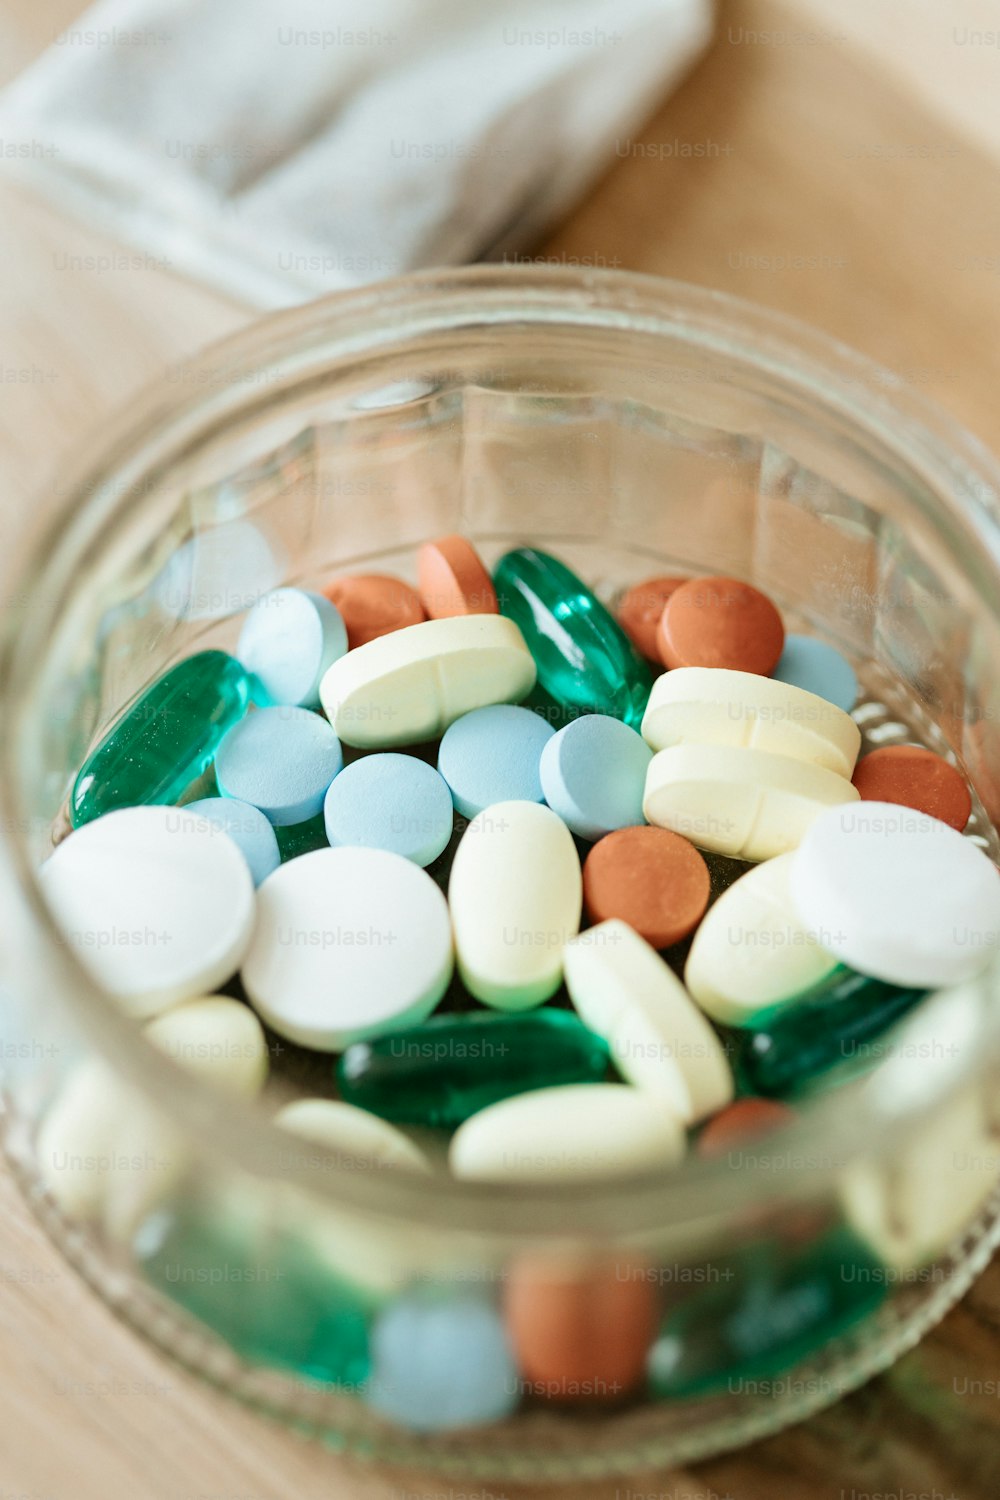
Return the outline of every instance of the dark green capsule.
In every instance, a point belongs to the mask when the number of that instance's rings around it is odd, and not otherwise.
[[[159,1215],[142,1229],[135,1250],[143,1275],[152,1286],[218,1335],[243,1359],[256,1365],[280,1367],[317,1382],[355,1388],[369,1377],[369,1311],[360,1295],[301,1245],[284,1237],[237,1228],[208,1206],[191,1206]]]
[[[214,650],[197,653],[174,666],[146,690],[90,754],[78,774],[71,797],[70,814],[74,828],[115,809],[148,804],[174,804],[210,764],[223,735],[246,713],[250,696],[250,681],[241,664],[225,652]]]
[[[522,1014],[476,1013],[438,1016],[417,1027],[348,1047],[339,1062],[336,1074],[342,1099],[391,1121],[453,1129],[481,1109],[506,1098],[532,1090],[559,1085],[600,1082],[606,1077],[609,1055],[607,1044],[567,1011],[545,1009]]]
[[[885,1269],[847,1229],[837,1229],[809,1248],[790,1254],[777,1245],[760,1245],[700,1268],[699,1280],[710,1283],[675,1307],[668,1315],[650,1355],[649,1376],[652,1395],[662,1398],[685,1398],[719,1390],[740,1390],[739,1382],[756,1381],[780,1375],[869,1315],[886,1296]]]
[[[785,1096],[803,1092],[819,1083],[840,1082],[862,1075],[881,1060],[887,1049],[879,1040],[927,994],[927,990],[897,986],[840,967],[818,985],[789,1002],[753,1027],[727,1033],[736,1052],[736,1074],[744,1090],[767,1096]]]
[[[653,673],[606,608],[570,569],[554,557],[531,548],[520,548],[507,553],[498,563],[494,577],[501,612],[517,623],[537,664],[539,684],[558,705],[577,714],[607,714],[639,729],[653,681]]]

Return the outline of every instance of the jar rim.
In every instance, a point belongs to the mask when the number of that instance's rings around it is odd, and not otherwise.
[[[888,1114],[870,1086],[855,1093],[847,1122],[836,1091],[818,1099],[779,1137],[789,1163],[733,1173],[724,1161],[690,1160],[682,1172],[560,1184],[485,1184],[318,1166],[306,1160],[289,1166],[287,1137],[252,1104],[220,1094],[210,1083],[184,1071],[149,1043],[65,944],[40,892],[17,799],[21,689],[44,659],[47,612],[87,555],[143,501],[143,483],[230,423],[265,409],[268,395],[306,381],[332,362],[389,355],[419,336],[506,325],[609,329],[674,339],[745,366],[895,454],[940,493],[949,494],[982,545],[970,579],[987,604],[1000,571],[1000,466],[980,442],[902,381],[827,335],[723,293],[629,271],[521,265],[425,272],[325,298],[263,318],[185,361],[193,390],[179,395],[168,374],[152,385],[77,459],[60,508],[49,518],[14,586],[22,608],[8,612],[0,653],[0,789],[5,833],[0,857],[11,869],[81,1027],[104,1057],[169,1119],[245,1175],[290,1181],[330,1204],[441,1229],[506,1236],[637,1235],[669,1223],[683,1229],[755,1201],[764,1181],[771,1201],[802,1192],[803,1171],[794,1162],[809,1162],[809,1189],[816,1194],[856,1156],[886,1151],[935,1105],[993,1065],[993,1049],[984,1048],[922,1101],[911,1088],[907,1107]],[[33,594],[50,601],[42,610],[25,610]],[[248,377],[266,368],[274,379],[256,383]]]

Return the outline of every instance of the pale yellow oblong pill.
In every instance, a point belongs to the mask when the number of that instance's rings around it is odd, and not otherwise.
[[[838,966],[838,959],[822,946],[823,932],[811,932],[799,918],[791,894],[792,852],[765,862],[746,872],[711,905],[696,933],[685,966],[685,983],[690,994],[706,1013],[721,1023],[740,1026],[750,1024],[757,1013],[789,1000],[825,979]]]
[[[93,1059],[79,1063],[68,1075],[46,1113],[39,1131],[37,1154],[40,1171],[49,1189],[67,1214],[83,1219],[99,1219],[113,1239],[126,1240],[141,1220],[178,1183],[191,1158],[184,1136],[102,1062]],[[189,1000],[158,1016],[143,1028],[147,1038],[188,1073],[195,1073],[231,1095],[252,1098],[261,1092],[268,1070],[267,1046],[261,1024],[250,1008],[228,997],[210,996]]]
[[[517,1181],[542,1182],[607,1178],[675,1166],[685,1156],[686,1136],[682,1119],[660,1097],[620,1084],[587,1084],[553,1087],[522,1094],[489,1106],[466,1121],[452,1138],[449,1160],[453,1174],[464,1179],[491,1182]]]
[[[107,1189],[119,1135],[119,1120],[133,1097],[102,1060],[89,1059],[77,1064],[66,1078],[42,1119],[36,1145],[36,1159],[41,1179],[65,1213],[84,1221],[98,1214]]]
[[[269,1057],[264,1031],[256,1015],[245,1005],[226,996],[207,996],[187,1001],[158,1016],[143,1028],[146,1038],[187,1072],[197,1075],[229,1096],[253,1098],[260,1094],[268,1075]],[[102,1223],[106,1233],[116,1241],[127,1242],[144,1219],[171,1194],[193,1164],[189,1140],[160,1111],[135,1100],[119,1117],[118,1126],[139,1169],[112,1176],[102,1206]]]
[[[642,723],[642,736],[655,751],[683,744],[713,744],[762,750],[826,768],[849,779],[853,773],[861,743],[861,732],[850,715],[825,699],[793,685],[751,673],[719,668],[679,668],[661,675],[654,684]]]
[[[431,1169],[427,1157],[411,1139],[389,1122],[367,1111],[342,1101],[323,1098],[301,1098],[286,1104],[275,1116],[274,1124],[299,1138],[351,1159],[352,1169],[373,1170],[389,1169],[429,1173]]]
[[[440,737],[453,721],[473,709],[497,703],[516,703],[526,696],[536,681],[536,665],[515,622],[498,615],[474,615],[430,620],[384,635],[352,650],[328,667],[320,685],[321,706],[341,741],[357,748],[388,747],[415,743]]]
[[[185,1002],[160,1015],[144,1027],[147,1038],[186,1070],[201,1076],[227,1093],[250,1098],[260,1093],[268,1074],[268,1049],[262,1026],[255,1013],[242,1003],[224,996],[210,996]]]
[[[613,1064],[630,1084],[663,1098],[689,1124],[696,1123],[732,1102],[733,1075],[722,1044],[673,971],[646,941],[623,922],[613,918],[593,928],[568,944],[565,957],[566,984],[583,1021],[609,1040]]]
[[[471,993],[485,1003],[501,1010],[518,1011],[537,1005],[553,994],[562,980],[564,944],[579,932],[582,901],[582,873],[573,837],[561,819],[546,806],[521,800],[493,804],[473,819],[460,842],[450,873],[448,894],[460,975]]]
[[[857,801],[860,795],[850,781],[824,768],[760,750],[708,745],[682,745],[656,753],[647,772],[643,809],[647,821],[681,834],[700,847],[726,855],[758,862],[796,849],[814,819],[828,806]]]
[[[877,1115],[905,1126],[887,1138],[875,1127],[866,1153],[848,1158],[840,1179],[841,1200],[847,1222],[889,1267],[905,1273],[929,1264],[956,1246],[997,1191],[997,1142],[1000,1106],[992,1070],[987,1070],[977,1085],[954,1086],[982,1036],[984,1017],[994,1004],[991,982],[982,977],[943,989],[927,999],[901,1030],[873,1040],[858,1052],[879,1064],[864,1085],[864,1094],[877,1095]]]

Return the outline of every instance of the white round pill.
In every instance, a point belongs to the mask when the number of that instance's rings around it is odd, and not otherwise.
[[[253,882],[244,856],[225,832],[182,809],[159,805],[117,809],[70,833],[47,860],[39,874],[42,891],[69,945],[99,984],[110,990],[128,1012],[145,1020],[177,1002],[207,993],[227,981],[238,970],[253,933],[255,906]]]
[[[809,929],[822,930],[824,946],[846,964],[865,974],[899,985],[934,987],[968,980],[983,969],[1000,947],[1000,875],[990,859],[972,841],[937,819],[896,804],[866,801],[829,809],[812,823],[796,852],[791,870],[791,891],[799,917]]]
[[[264,881],[258,891],[258,917],[254,938],[241,972],[246,991],[261,1016],[279,1034],[308,1047],[330,1052],[424,1020],[441,1000],[451,978],[454,960],[447,901],[431,877],[409,860],[389,851],[357,847],[320,849],[288,862]]]

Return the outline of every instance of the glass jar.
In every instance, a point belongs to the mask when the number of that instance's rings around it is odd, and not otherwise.
[[[924,1005],[880,1043],[863,1074],[808,1101],[783,1133],[718,1160],[691,1160],[673,1175],[562,1186],[494,1188],[367,1169],[278,1132],[269,1117],[300,1063],[273,1056],[274,1088],[259,1105],[226,1098],[153,1048],[100,990],[57,930],[40,894],[36,868],[67,829],[67,789],[87,751],[145,684],[195,649],[234,646],[241,615],[263,591],[285,582],[317,587],[341,571],[386,572],[413,579],[417,544],[453,530],[471,537],[490,564],[508,547],[531,542],[567,560],[607,603],[625,586],[655,573],[731,573],[755,583],[777,601],[789,627],[823,635],[853,660],[863,687],[856,716],[869,746],[915,739],[955,758],[976,792],[969,832],[995,859],[1000,802],[1000,470],[978,444],[893,379],[824,337],[721,295],[633,275],[516,268],[433,273],[337,297],[270,318],[174,371],[103,436],[22,572],[2,660],[5,973],[1,1014],[8,1154],[32,1205],[69,1258],[116,1311],[175,1358],[247,1401],[349,1452],[480,1480],[595,1477],[699,1458],[798,1420],[891,1363],[960,1297],[1000,1239],[996,1202],[1000,1000],[995,972]],[[647,1386],[623,1400],[546,1376],[546,1357],[515,1369],[503,1421],[427,1434],[386,1420],[370,1358],[370,1331],[402,1297],[424,1307],[510,1308],[529,1282],[555,1309],[590,1301],[609,1341],[624,1298],[638,1297],[655,1333]],[[52,1192],[36,1158],[53,1107],[76,1089],[78,1101],[114,1093],[118,1134],[103,1138],[101,1211],[82,1193]]]

